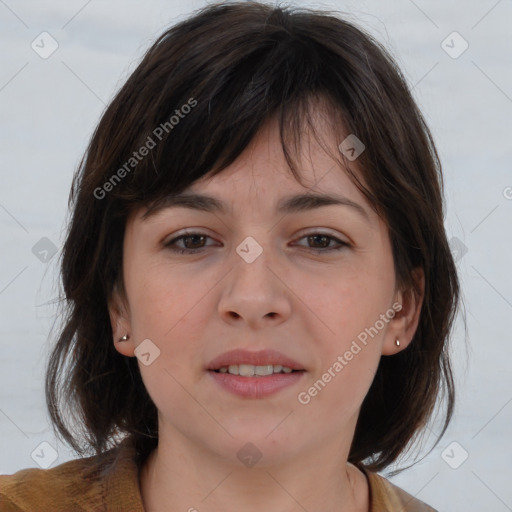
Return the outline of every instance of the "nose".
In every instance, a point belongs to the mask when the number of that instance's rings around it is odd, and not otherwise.
[[[253,261],[248,262],[236,253],[233,259],[232,269],[222,281],[223,288],[218,306],[219,315],[227,322],[238,324],[245,324],[254,329],[264,327],[268,325],[277,325],[285,321],[289,316],[291,311],[290,296],[291,292],[286,283],[286,272],[270,256],[270,250],[266,249]]]

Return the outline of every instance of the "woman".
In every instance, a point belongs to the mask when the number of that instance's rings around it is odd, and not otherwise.
[[[377,474],[396,460],[420,434],[438,402],[440,390],[446,390],[445,431],[453,412],[454,390],[447,345],[458,304],[459,284],[443,225],[442,172],[432,138],[400,72],[387,51],[363,31],[333,14],[247,2],[211,5],[168,30],[153,45],[102,116],[75,178],[70,197],[73,213],[62,255],[62,280],[68,307],[66,320],[49,361],[46,382],[47,403],[56,432],[83,457],[48,470],[27,469],[0,478],[0,510],[216,511],[233,509],[256,510],[416,511],[433,509]],[[72,412],[76,430],[65,423],[63,404]]]

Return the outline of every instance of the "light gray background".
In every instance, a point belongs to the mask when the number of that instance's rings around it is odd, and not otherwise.
[[[296,2],[305,6],[334,8],[348,13],[348,18],[366,28],[390,48],[406,76],[434,134],[444,167],[447,205],[446,227],[449,239],[454,238],[467,313],[468,339],[459,320],[453,346],[458,394],[457,412],[446,436],[428,456],[392,481],[441,511],[512,510],[512,444],[510,434],[512,419],[512,388],[510,319],[512,315],[512,277],[510,272],[512,201],[512,179],[510,137],[512,133],[512,87],[511,0],[455,1],[398,0],[393,2],[371,1]],[[51,435],[45,407],[42,382],[49,346],[48,335],[55,316],[57,254],[45,263],[31,249],[45,236],[60,250],[67,216],[67,201],[72,175],[103,110],[154,39],[169,26],[206,2],[147,1],[55,0],[44,2],[13,0],[0,0],[0,244],[0,473],[12,473],[25,467],[38,467],[34,453],[52,454],[47,441],[59,454],[51,467],[75,457]],[[45,30],[58,42],[58,49],[45,60],[31,48],[31,44]],[[450,57],[464,47],[453,31],[457,31],[470,46],[457,58]]]

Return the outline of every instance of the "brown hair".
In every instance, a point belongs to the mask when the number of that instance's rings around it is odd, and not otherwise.
[[[431,134],[393,58],[374,38],[335,13],[294,7],[277,7],[250,1],[209,5],[161,34],[104,112],[75,175],[69,199],[72,216],[61,257],[61,274],[65,300],[65,321],[49,359],[46,377],[46,400],[54,430],[81,456],[92,449],[99,461],[105,450],[119,445],[120,436],[133,436],[141,463],[158,442],[157,408],[144,388],[136,358],[122,357],[114,348],[108,305],[114,288],[123,296],[122,253],[126,217],[138,206],[153,206],[166,195],[177,194],[207,173],[216,174],[235,161],[267,120],[278,119],[283,150],[293,176],[300,178],[287,142],[291,136],[296,151],[299,146],[301,127],[311,122],[311,110],[317,98],[329,105],[329,116],[337,133],[354,133],[367,147],[357,160],[364,186],[341,155],[350,176],[389,228],[398,287],[414,289],[413,268],[422,267],[425,277],[424,299],[418,327],[410,346],[392,357],[382,357],[374,381],[363,403],[348,460],[377,472],[396,460],[423,429],[434,411],[442,390],[446,400],[442,437],[453,414],[454,387],[447,346],[459,301],[459,280],[443,226],[444,212],[441,167]],[[64,405],[80,430],[74,433],[64,422]]]

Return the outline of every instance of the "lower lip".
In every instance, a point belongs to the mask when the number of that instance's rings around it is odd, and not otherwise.
[[[273,394],[298,382],[303,376],[304,371],[298,371],[286,374],[274,374],[266,376],[254,377],[247,377],[225,373],[221,373],[209,370],[209,373],[216,382],[225,389],[239,396],[247,398],[262,398]]]

